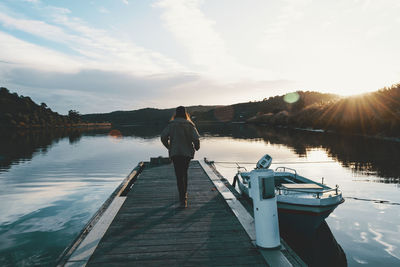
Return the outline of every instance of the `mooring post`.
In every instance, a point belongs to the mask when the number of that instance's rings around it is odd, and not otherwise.
[[[275,194],[274,175],[274,171],[267,169],[257,169],[250,172],[250,195],[253,201],[254,216],[256,235],[256,245],[263,248],[276,248],[280,247],[280,239],[277,206],[277,199]]]

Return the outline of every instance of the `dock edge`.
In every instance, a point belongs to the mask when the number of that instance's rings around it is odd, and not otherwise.
[[[145,162],[139,162],[137,165],[111,194],[83,228],[79,234],[63,252],[59,257],[56,264],[57,267],[61,267],[66,266],[70,259],[89,234],[112,204],[115,206],[119,206],[118,209],[122,206],[126,195],[138,176],[142,171],[145,165]],[[116,199],[117,197],[121,197],[124,199],[118,203],[114,204]],[[80,266],[85,266],[88,259],[86,261],[82,260]]]
[[[276,250],[259,248],[255,245],[256,238],[254,222],[254,218],[231,191],[232,189],[226,185],[227,179],[222,176],[210,163],[205,157],[203,161],[199,160],[201,166],[217,189],[221,194],[243,227],[250,238],[254,246],[257,247],[260,253],[264,258],[267,264],[273,266],[295,266],[301,267],[308,266],[301,259],[288,245],[281,237],[281,248]],[[282,250],[286,250],[292,259],[290,261]]]

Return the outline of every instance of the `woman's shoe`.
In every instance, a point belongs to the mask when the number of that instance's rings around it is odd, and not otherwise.
[[[188,206],[188,193],[185,193],[184,203],[184,207],[187,208]]]

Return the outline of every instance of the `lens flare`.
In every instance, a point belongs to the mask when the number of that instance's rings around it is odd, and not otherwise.
[[[122,139],[123,135],[122,134],[119,130],[115,129],[112,130],[108,133],[110,134],[108,134],[112,141],[120,141],[118,140]]]
[[[292,92],[294,93],[289,93],[285,95],[283,99],[284,99],[285,102],[290,103],[294,103],[298,101],[300,97],[300,95],[296,92]]]

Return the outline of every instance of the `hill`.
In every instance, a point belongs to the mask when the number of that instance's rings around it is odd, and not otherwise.
[[[175,108],[165,109],[147,108],[142,109],[129,111],[117,111],[109,113],[88,114],[82,115],[83,119],[90,122],[95,122],[108,121],[114,124],[123,125],[142,124],[146,123],[157,124],[164,124],[171,119],[174,113]],[[187,107],[188,112],[192,114],[196,112],[205,112],[211,109],[215,109],[215,106],[200,106],[193,106]]]
[[[36,104],[30,97],[20,96],[16,93],[12,93],[6,88],[0,86],[0,128],[32,128],[55,127],[62,127],[74,125],[82,122],[79,113],[71,109],[68,116],[58,114],[57,112],[53,112],[45,103],[41,103],[41,105]]]
[[[311,105],[306,107],[289,118],[288,123],[296,125],[299,127],[306,127],[337,131],[337,132],[366,134],[373,135],[383,135],[400,136],[400,84],[396,84],[388,88],[384,88],[378,91],[340,99],[318,105]]]
[[[257,101],[217,107],[206,112],[192,112],[197,121],[217,121],[226,122],[230,121],[239,122],[257,122],[257,118],[265,114],[278,114],[284,112],[291,113],[299,111],[305,107],[313,104],[317,104],[335,100],[341,98],[337,95],[306,91],[308,92],[299,91],[290,94],[266,98],[262,101]]]
[[[186,108],[195,122],[237,122],[297,128],[319,129],[344,133],[391,136],[400,136],[400,83],[371,93],[348,97],[342,97],[333,94],[305,91],[298,91],[284,95],[265,98],[264,100],[223,106],[191,106]],[[78,112],[71,110],[68,116],[64,116],[52,111],[46,104],[37,105],[29,97],[19,96],[15,93],[11,93],[5,88],[0,88],[0,127],[45,127],[72,126],[80,123],[84,120],[91,123],[95,126],[107,121],[117,125],[151,124],[162,125],[169,121],[174,112],[175,108],[165,109],[147,108],[129,111],[117,111],[109,113],[89,114],[80,116]]]
[[[304,92],[300,91],[295,93],[299,96],[299,100],[292,104],[285,100],[285,96],[277,96],[271,97],[262,101],[258,101],[224,106],[193,106],[187,107],[188,112],[192,115],[192,119],[198,122],[212,121],[213,122],[244,122],[257,115],[270,113],[275,114],[284,111],[296,111],[300,110],[304,107],[312,104],[324,102],[339,98],[339,96],[332,94],[326,94],[315,92]],[[117,111],[109,113],[91,114],[82,115],[82,118],[89,122],[109,121],[115,124],[126,125],[150,123],[157,124],[165,124],[172,116],[175,110],[174,108],[168,109],[145,108],[143,109],[128,111]]]

